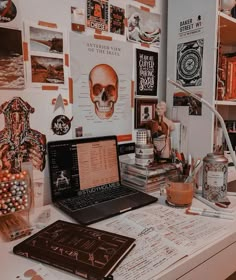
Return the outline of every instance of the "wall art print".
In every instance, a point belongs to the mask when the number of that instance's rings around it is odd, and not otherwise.
[[[187,93],[183,92],[179,91],[181,92],[175,92],[173,96],[173,106],[188,106],[189,115],[199,116],[202,115],[202,103],[194,98],[194,97],[189,96]],[[200,93],[195,93],[200,97],[202,97],[202,94]]]
[[[127,35],[127,39],[128,41],[146,44],[152,46],[158,47],[160,44],[160,37],[161,33],[160,24],[160,14],[153,13],[143,9],[139,9],[139,8],[131,5],[127,5],[126,7],[126,11],[128,22]]]
[[[8,28],[0,27],[0,36],[1,40],[0,47],[0,89],[22,89],[25,87],[24,70],[23,54],[22,45],[22,31]]]
[[[125,33],[125,9],[112,5],[110,5],[110,32],[113,33],[121,35],[124,35]]]
[[[0,23],[8,23],[14,20],[17,14],[17,10],[16,6],[13,1],[9,0],[0,0]]]
[[[177,49],[177,60],[176,79],[180,84],[187,87],[190,86],[201,86],[202,84],[202,71],[203,57],[204,39],[198,39],[200,40],[196,40],[184,43],[178,44]]]
[[[109,15],[108,8],[108,0],[88,0],[87,3],[87,27],[102,31],[108,31],[108,13]]]
[[[71,55],[73,59],[71,63],[71,72],[74,83],[74,91],[77,94],[74,96],[72,129],[75,137],[80,137],[82,132],[83,137],[101,135],[108,135],[112,133],[130,138],[132,134],[132,119],[131,96],[132,65],[132,44],[120,41],[95,40],[92,36],[83,37],[71,32],[70,35],[70,45],[74,46],[71,51]],[[88,61],[87,57],[91,58]]]
[[[27,69],[28,77],[30,78],[29,82],[32,86],[36,87],[40,87],[44,85],[56,85],[65,88],[68,86],[68,68],[65,64],[65,59],[64,59],[67,47],[67,42],[65,32],[56,28],[52,28],[31,24],[25,24],[26,36],[26,41],[28,41],[29,57],[29,61],[27,64]]]
[[[8,170],[12,173],[20,172],[22,163],[27,162],[31,162],[34,167],[38,170],[42,171],[45,167],[46,159],[45,160],[46,150],[46,136],[40,132],[30,127],[30,120],[29,115],[34,113],[35,109],[29,105],[26,101],[19,97],[15,97],[10,100],[3,103],[0,107],[0,114],[2,113],[4,116],[4,128],[0,132],[0,152],[1,156],[0,161],[0,170],[4,169]]]
[[[85,30],[85,9],[81,7],[71,7],[71,30],[73,31],[84,32]]]
[[[137,95],[156,96],[157,94],[158,71],[158,53],[141,49],[136,49],[136,93]]]
[[[21,15],[19,5],[19,0],[0,0],[0,26],[6,27],[9,28],[20,29],[21,27]]]

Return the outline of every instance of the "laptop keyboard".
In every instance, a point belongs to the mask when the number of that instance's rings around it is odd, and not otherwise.
[[[63,206],[72,211],[74,211],[80,209],[100,203],[114,199],[120,198],[120,197],[129,195],[134,193],[137,192],[136,190],[123,187],[118,187],[114,188],[108,189],[102,190],[92,193],[88,193],[75,197],[66,199],[62,201]]]

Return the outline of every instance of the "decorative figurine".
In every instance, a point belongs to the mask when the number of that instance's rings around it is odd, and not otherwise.
[[[167,110],[166,103],[162,101],[156,105],[156,109],[155,118],[148,122],[146,128],[150,130],[151,132],[152,139],[154,146],[154,154],[156,159],[158,160],[161,158],[166,158],[164,159],[170,158],[171,148],[170,135],[171,131],[173,131],[175,127],[173,122],[167,118],[166,118],[165,114]]]

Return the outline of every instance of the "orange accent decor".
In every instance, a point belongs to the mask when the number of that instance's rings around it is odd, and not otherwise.
[[[128,27],[128,19],[126,18],[125,17],[124,22],[125,26]]]
[[[42,86],[42,90],[49,90],[47,91],[54,90],[58,90],[58,86],[54,86],[44,85]]]
[[[85,30],[85,25],[72,23],[72,25],[71,26],[73,31],[75,31],[84,32]]]
[[[102,31],[97,29],[95,29],[95,33],[98,34],[102,34]]]
[[[68,104],[68,100],[67,99],[63,99],[63,103],[66,107]],[[52,105],[54,105],[55,104],[57,99],[55,98],[53,98],[52,101]]]
[[[132,139],[132,134],[128,134],[126,135],[118,135],[117,138],[118,142],[131,141]]]
[[[67,79],[69,80],[69,103],[72,104],[73,104],[73,79],[71,78]]]
[[[23,57],[24,61],[28,61],[29,59],[28,47],[28,43],[27,42],[23,42]]]
[[[65,64],[68,68],[69,66],[69,54],[65,54]]]
[[[52,28],[57,28],[57,24],[48,22],[40,21],[39,20],[38,25],[47,27]]]
[[[94,35],[94,39],[98,39],[103,40],[112,41],[112,37],[110,36],[100,35],[95,33]]]
[[[140,9],[147,12],[150,12],[150,9],[146,7],[142,6],[140,6]]]
[[[144,47],[150,48],[150,45],[146,43],[141,43],[141,46]]]

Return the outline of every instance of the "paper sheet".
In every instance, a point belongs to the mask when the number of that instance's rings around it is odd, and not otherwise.
[[[212,218],[183,215],[183,209],[179,209],[168,207],[163,205],[155,204],[133,211],[127,213],[99,223],[96,227],[137,238],[136,246],[123,261],[119,267],[115,271],[113,275],[116,280],[128,279],[131,280],[147,280],[151,279],[165,269],[177,261],[211,243],[211,242],[227,233],[225,220],[215,219],[212,223]]]

